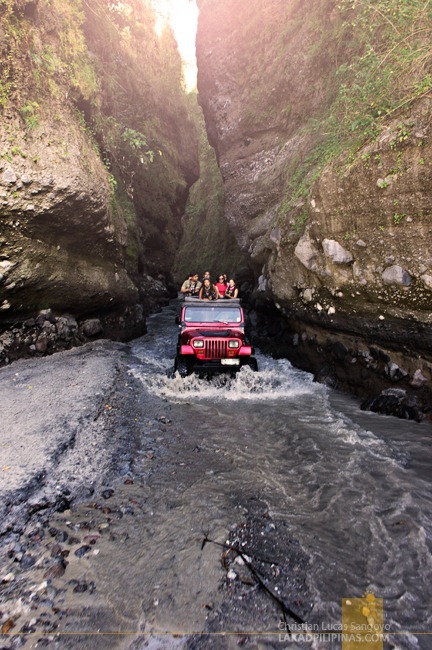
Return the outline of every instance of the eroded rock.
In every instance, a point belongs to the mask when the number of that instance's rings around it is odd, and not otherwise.
[[[385,284],[391,284],[404,286],[408,286],[411,284],[412,280],[410,276],[401,266],[397,265],[393,265],[386,268],[382,274],[382,279]]]
[[[354,258],[352,254],[343,247],[335,240],[324,239],[322,243],[323,250],[326,257],[330,257],[333,263],[338,264],[349,264],[353,262]]]

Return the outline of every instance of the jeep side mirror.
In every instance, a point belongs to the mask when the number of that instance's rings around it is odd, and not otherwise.
[[[180,325],[181,321],[180,322],[180,318],[181,317],[177,316],[175,318],[175,324]]]

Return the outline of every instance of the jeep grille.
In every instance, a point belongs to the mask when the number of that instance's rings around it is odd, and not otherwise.
[[[208,359],[216,359],[225,358],[227,355],[227,341],[223,339],[217,338],[212,339],[205,339],[205,357]]]

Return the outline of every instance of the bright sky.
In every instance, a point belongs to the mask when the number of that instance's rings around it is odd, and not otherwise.
[[[189,91],[196,87],[197,70],[196,65],[195,42],[198,14],[198,9],[194,0],[152,0],[159,18],[158,21],[158,28],[162,27],[164,20],[169,22],[173,29],[178,44],[179,50],[184,62],[184,73],[186,86]]]

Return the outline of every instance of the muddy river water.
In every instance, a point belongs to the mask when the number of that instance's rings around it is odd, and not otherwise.
[[[222,377],[206,380],[191,376],[184,379],[170,376],[177,333],[174,305],[149,319],[149,334],[131,344],[130,374],[139,381],[139,399],[145,405],[151,395],[153,410],[143,417],[141,442],[134,461],[132,479],[124,481],[102,508],[84,504],[70,513],[56,515],[55,529],[87,531],[91,550],[70,568],[68,576],[96,586],[94,595],[82,594],[81,615],[73,622],[64,622],[63,629],[72,633],[79,620],[83,629],[104,632],[128,632],[132,635],[62,639],[67,647],[198,648],[260,647],[341,648],[340,640],[321,637],[288,639],[277,603],[252,579],[241,579],[242,558],[227,567],[225,550],[217,544],[241,543],[247,560],[254,561],[247,540],[255,536],[255,549],[260,548],[272,564],[275,580],[266,582],[270,590],[316,629],[336,628],[340,624],[342,597],[359,597],[368,592],[384,600],[385,629],[389,632],[384,648],[432,648],[432,629],[432,516],[432,425],[427,422],[419,424],[361,412],[356,402],[314,382],[309,374],[294,369],[287,360],[273,360],[258,353],[259,373],[244,368],[235,378]],[[64,606],[78,607],[68,595]],[[286,582],[278,582],[276,576],[285,572]],[[241,630],[245,635],[222,635]],[[201,546],[206,535],[213,541]],[[99,533],[91,540],[93,528]]]

